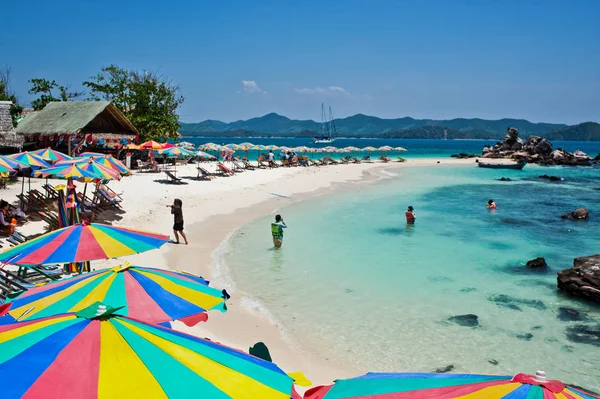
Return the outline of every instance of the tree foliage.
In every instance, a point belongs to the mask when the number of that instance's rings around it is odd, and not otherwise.
[[[8,66],[0,70],[0,101],[11,101],[13,104],[10,109],[13,126],[16,127],[17,123],[17,119],[23,110],[23,107],[20,105],[15,93],[10,86],[10,80],[11,70]]]
[[[42,78],[35,78],[28,81],[32,86],[28,94],[38,94],[41,96],[31,102],[32,108],[35,110],[42,110],[49,102],[64,101],[68,101],[79,97],[84,93],[73,91],[75,92],[69,91],[69,86],[58,85],[54,80],[50,81]],[[57,92],[57,97],[53,94]]]
[[[152,71],[129,71],[114,65],[102,68],[101,72],[82,84],[90,89],[90,99],[110,101],[121,110],[139,131],[141,141],[177,138],[179,126],[179,117],[177,110],[184,100],[179,88],[164,76]]]

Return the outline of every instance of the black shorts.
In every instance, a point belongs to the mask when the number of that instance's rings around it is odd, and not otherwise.
[[[173,230],[176,231],[183,231],[184,229],[184,225],[183,221],[181,222],[175,222],[173,226]]]

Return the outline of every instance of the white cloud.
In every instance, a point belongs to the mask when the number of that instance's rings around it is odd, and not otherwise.
[[[294,89],[295,92],[301,94],[312,94],[335,95],[341,95],[348,96],[352,95],[344,88],[339,86],[331,86],[324,88],[320,87],[310,88],[302,88]]]
[[[256,81],[252,80],[243,80],[242,82],[243,90],[248,93],[262,93],[266,94],[267,92],[260,88]]]

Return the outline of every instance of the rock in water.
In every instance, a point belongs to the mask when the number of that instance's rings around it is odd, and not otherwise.
[[[474,314],[467,314],[463,315],[459,315],[450,317],[447,320],[461,326],[468,327],[475,327],[479,326],[478,320],[478,316]]]
[[[494,359],[490,359],[489,361],[488,359],[488,363],[490,363],[490,364],[495,366],[499,364],[499,362],[498,361]]]
[[[557,176],[545,175],[540,175],[539,178],[544,179],[546,179],[552,181],[560,181],[565,180],[562,178]]]
[[[533,334],[529,333],[526,333],[522,334],[518,334],[515,336],[519,339],[529,341],[533,338]]]
[[[508,295],[504,294],[495,294],[487,299],[496,303],[496,305],[516,310],[521,310],[518,305],[526,306],[532,308],[540,310],[546,310],[547,307],[543,301],[537,300],[527,299],[512,297]]]
[[[600,302],[600,254],[589,256],[575,258],[573,268],[564,270],[558,273],[557,280],[557,284],[559,289],[571,295],[578,296],[593,301]]]
[[[579,208],[571,212],[566,213],[561,216],[562,219],[585,220],[589,219],[589,213],[587,209],[585,208]]]
[[[544,257],[538,257],[538,258],[531,260],[526,263],[526,267],[529,269],[542,269],[547,267],[547,264]]]
[[[512,180],[511,178],[503,177],[497,180],[502,181],[512,181]]]
[[[589,325],[580,324],[580,325],[571,326],[567,328],[566,335],[568,339],[572,342],[578,343],[589,344],[597,346],[600,346],[600,325],[591,326]]]
[[[566,307],[559,307],[558,311],[557,318],[562,321],[588,321],[589,319],[586,314],[574,309]]]

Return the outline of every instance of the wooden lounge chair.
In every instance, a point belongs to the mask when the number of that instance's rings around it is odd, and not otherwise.
[[[335,160],[331,157],[327,157],[326,159],[328,163],[333,165],[337,165],[341,162]]]
[[[243,160],[244,168],[244,169],[249,170],[255,170],[255,167],[246,159]]]
[[[359,164],[362,162],[356,157],[353,157],[352,159],[352,163]]]
[[[268,168],[270,167],[268,162],[263,157],[259,157],[257,160],[258,168]]]
[[[232,176],[236,173],[234,171],[224,165],[223,163],[219,162],[218,161],[217,166],[218,170],[221,175],[226,176]]]
[[[390,162],[390,159],[386,156],[382,156],[379,158],[383,163],[387,163]]]
[[[232,161],[233,167],[234,168],[232,168],[234,172],[243,172],[245,170],[243,166],[242,166],[236,161]]]
[[[215,175],[204,168],[199,166],[197,168],[197,179],[210,180],[211,180],[216,177],[215,176]]]
[[[54,187],[49,184],[45,184],[44,186],[43,184],[43,188],[46,192],[46,195],[48,198],[55,199],[58,197],[58,191],[54,189]]]
[[[366,155],[360,160],[363,162],[370,162],[368,163],[372,162],[370,158],[370,155]]]
[[[340,162],[343,164],[349,164],[350,162],[350,160],[346,157],[344,157],[340,159]]]
[[[180,184],[182,183],[182,179],[177,177],[169,171],[167,170],[163,170],[163,172],[167,175],[169,184],[170,183],[176,184]]]
[[[96,192],[100,203],[116,207],[117,208],[122,209],[119,203],[123,201],[116,196],[114,197],[109,194],[104,190],[97,187]]]

